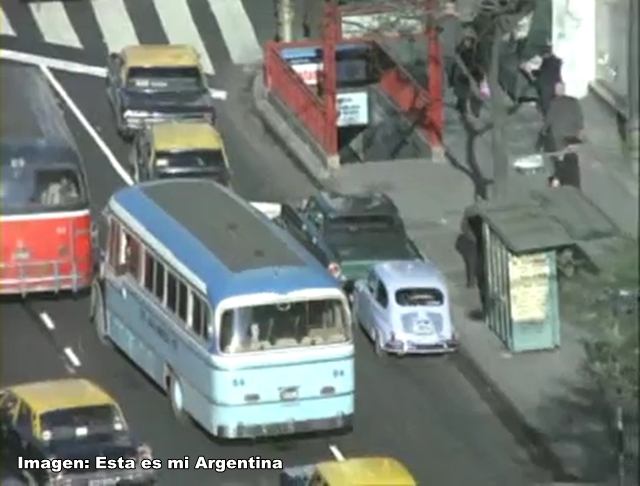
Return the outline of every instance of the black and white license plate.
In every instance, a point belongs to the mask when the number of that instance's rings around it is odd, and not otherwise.
[[[89,480],[88,485],[89,486],[104,486],[117,485],[120,480],[120,478],[115,477],[117,478],[107,478],[101,479]]]

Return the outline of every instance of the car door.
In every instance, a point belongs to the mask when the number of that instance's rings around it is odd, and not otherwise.
[[[374,303],[378,283],[378,279],[375,270],[371,269],[366,279],[357,281],[354,291],[354,312],[359,322],[363,327],[367,334],[372,335],[373,321],[372,307]]]
[[[381,279],[377,279],[375,298],[371,300],[371,304],[370,309],[372,326],[374,327],[377,332],[381,332],[384,336],[388,336],[390,332],[388,313],[389,301],[388,292],[384,283]]]

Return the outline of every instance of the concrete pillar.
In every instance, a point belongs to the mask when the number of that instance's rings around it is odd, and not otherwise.
[[[596,72],[596,25],[595,20],[596,0],[553,0],[552,7],[552,41],[555,54],[563,60],[563,69],[562,73],[566,86],[566,94],[580,98],[587,96],[589,89],[589,84],[595,80]]]

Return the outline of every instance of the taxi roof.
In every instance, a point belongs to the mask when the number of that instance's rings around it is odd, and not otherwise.
[[[101,388],[95,384],[85,379],[62,379],[30,383],[11,387],[7,389],[23,400],[37,413],[41,413],[75,407],[106,405],[116,404],[113,398]]]
[[[189,45],[131,45],[123,48],[121,53],[127,67],[152,67],[156,66],[165,67],[188,67],[199,66],[199,56],[195,48]]]
[[[390,485],[399,486],[416,486],[416,482],[405,466],[395,459],[384,457],[372,457],[368,458],[356,458],[343,461],[334,461],[317,464],[317,468],[328,483],[344,486],[386,486]]]
[[[154,149],[157,151],[167,151],[196,150],[200,149],[209,150],[217,150],[221,148],[223,144],[221,135],[217,129],[207,122],[192,122],[168,122],[155,124],[151,126],[151,131],[153,138]]]

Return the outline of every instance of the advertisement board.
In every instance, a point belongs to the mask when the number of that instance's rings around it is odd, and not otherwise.
[[[338,119],[337,123],[337,127],[358,126],[368,125],[369,121],[369,99],[367,91],[359,91],[357,92],[346,92],[338,93],[337,98]]]

